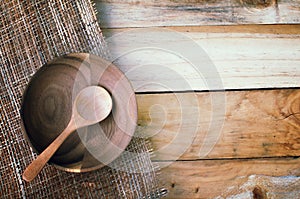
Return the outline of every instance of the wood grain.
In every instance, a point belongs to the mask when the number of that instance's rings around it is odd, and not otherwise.
[[[96,6],[98,13],[98,19],[102,28],[146,27],[161,26],[176,26],[219,25],[242,24],[274,24],[299,23],[300,9],[300,1],[284,0],[279,1],[271,0],[262,1],[258,0],[216,0],[212,1],[200,0],[185,0],[181,1],[175,0],[167,0],[163,1],[151,0],[127,0],[123,1],[117,0],[95,0]]]
[[[157,27],[157,29],[160,28],[164,29],[165,28],[176,31],[184,33],[187,32],[210,33],[244,33],[248,35],[251,34],[254,36],[258,34],[265,34],[277,35],[277,37],[291,35],[299,35],[300,29],[300,25],[298,24],[268,24],[264,25],[256,24],[243,24],[239,25],[211,25],[189,26],[173,26],[161,27]],[[119,33],[123,31],[131,31],[139,28],[102,28],[102,32],[104,36],[109,37],[113,34]]]
[[[109,30],[106,34],[108,45],[113,58],[114,63],[124,72],[131,82],[136,92],[181,91],[202,90],[242,89],[265,88],[276,88],[299,87],[300,77],[300,33],[300,26],[281,26],[281,31],[277,27],[272,34],[272,26],[268,28],[260,28],[255,26],[252,31],[251,26],[243,27],[238,26],[232,29],[238,33],[230,33],[231,28],[227,28],[219,27],[214,29],[215,33],[206,32],[199,28],[180,28],[166,29],[160,28]],[[252,33],[257,30],[259,33]],[[283,29],[289,29],[284,32]]]
[[[299,24],[300,14],[300,1],[278,0],[227,0],[223,1],[191,0],[142,1],[134,0],[95,0],[99,20],[115,64],[123,71],[130,80],[136,92],[139,110],[138,128],[136,132],[137,136],[150,136],[156,156],[152,159],[162,166],[160,179],[162,179],[161,185],[169,190],[168,198],[262,198],[275,194],[274,198],[296,198],[300,195],[299,191],[300,177],[294,180],[279,177],[275,182],[290,182],[274,188],[269,184],[260,183],[260,174],[268,177],[262,177],[264,182],[269,182],[272,176],[299,176],[300,136],[299,132],[300,116],[299,93],[300,71],[299,48],[300,28]],[[181,53],[191,52],[196,58],[193,63],[203,73],[199,75]],[[207,56],[213,64],[216,72],[204,66],[202,56]],[[222,89],[239,90],[222,92],[192,92],[199,91],[224,90]],[[200,46],[200,50],[191,48],[190,43]],[[267,90],[258,90],[240,91],[244,89],[260,89],[267,88]],[[177,44],[179,49],[172,51],[172,47]],[[221,80],[222,84],[209,84]],[[182,35],[178,37],[174,32]],[[150,27],[160,27],[155,29]]]
[[[261,180],[255,180],[256,175],[273,176],[300,176],[300,171],[299,166],[300,162],[300,158],[295,159],[291,158],[282,158],[278,159],[263,159],[241,160],[216,160],[194,161],[183,161],[175,162],[168,166],[162,169],[160,179],[162,178],[161,185],[167,188],[169,191],[167,198],[220,198],[224,198],[242,193],[245,194],[235,198],[253,198],[254,189],[267,187],[266,191],[274,192],[278,196],[272,198],[280,198],[280,193],[283,198],[298,198],[299,194],[299,190],[300,178],[288,181],[284,181],[287,177],[282,179],[278,178],[276,179],[278,183],[286,186],[281,186],[277,187],[277,190],[272,189],[272,184],[267,184],[270,186],[266,186],[261,183],[257,183]],[[263,177],[264,182],[265,180],[273,180],[267,177]],[[162,166],[165,163],[158,163]],[[248,192],[248,197],[246,197]]]
[[[138,117],[138,130],[136,133],[150,137],[156,154],[153,160],[187,160],[208,159],[241,158],[279,157],[288,156],[300,156],[300,89],[280,89],[278,90],[228,91],[229,92],[185,93],[155,94],[138,94],[137,98],[139,110]]]

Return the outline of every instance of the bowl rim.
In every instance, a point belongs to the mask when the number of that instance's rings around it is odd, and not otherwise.
[[[56,61],[56,60],[74,56],[91,56],[95,58],[100,59],[108,63],[110,67],[113,67],[121,73],[124,77],[128,83],[132,92],[135,95],[132,98],[134,105],[134,121],[135,125],[131,134],[130,133],[130,138],[124,149],[124,151],[129,144],[132,138],[133,137],[137,127],[138,113],[138,107],[135,92],[133,87],[130,81],[126,76],[117,66],[101,57],[91,53],[77,52],[75,53],[68,53],[61,56],[55,57],[51,60],[47,62],[44,64],[34,72],[33,76],[31,76],[22,93],[21,104],[19,112],[20,114],[20,125],[22,133],[25,139],[34,152],[38,155],[41,153],[33,146],[33,145],[26,130],[26,126],[24,120],[24,105],[27,92],[30,86],[30,83],[32,80],[41,69],[51,64]],[[52,165],[56,168],[63,171],[75,173],[79,173],[88,172],[96,170],[108,165],[101,163],[99,160],[99,165],[93,166],[94,167],[82,168],[80,167],[82,161],[77,162],[69,164],[62,164],[62,165],[54,163],[48,160],[47,164]],[[120,152],[120,154],[111,161],[113,161],[118,158],[121,154]],[[98,86],[102,86],[99,83]]]

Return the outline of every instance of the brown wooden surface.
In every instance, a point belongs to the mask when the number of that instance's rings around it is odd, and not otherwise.
[[[96,0],[96,6],[99,13],[98,18],[102,28],[137,27],[168,26],[213,25],[246,24],[274,24],[299,23],[300,9],[300,1],[284,0],[279,1],[273,0],[268,0],[264,1],[258,0],[217,0],[213,1],[199,0],[185,0],[181,1],[177,0],[166,0],[162,1],[156,0],[123,0]]]
[[[216,92],[181,93],[161,94],[137,94],[138,108],[139,106],[138,133],[147,135],[151,138],[156,154],[155,160],[188,160],[207,159],[240,158],[280,157],[289,156],[300,156],[300,89],[283,89],[279,90],[238,91]],[[212,101],[216,95],[219,99],[225,98],[224,104],[219,102],[215,103]],[[224,112],[214,109],[213,105],[226,107]],[[186,148],[182,156],[179,157],[179,150]],[[213,128],[222,123],[222,129]],[[209,153],[204,155],[200,154],[200,150],[204,151]]]
[[[168,198],[225,198],[229,196],[234,195],[248,191],[253,192],[254,188],[261,187],[261,185],[255,181],[250,183],[251,185],[246,186],[247,181],[253,177],[253,175],[278,176],[300,176],[300,159],[286,158],[276,158],[274,159],[260,159],[238,160],[210,160],[188,161],[181,161],[172,163],[171,165],[162,169],[161,174],[161,184],[165,186],[169,191]],[[272,186],[268,186],[266,192],[278,191],[274,198],[299,198],[300,194],[299,192],[300,178],[296,178],[294,183],[289,184],[284,181],[281,184],[276,190],[272,189]],[[247,197],[235,197],[238,198],[254,198],[250,193]],[[282,197],[278,197],[279,193],[287,193]],[[163,166],[164,162],[159,164]],[[266,177],[267,180],[270,177]],[[280,182],[280,179],[276,180]]]
[[[154,147],[154,159],[161,167],[161,185],[166,187],[169,191],[167,198],[269,198],[295,198],[300,197],[299,189],[300,185],[299,138],[299,99],[300,73],[299,54],[300,10],[300,2],[289,0],[276,1],[242,0],[209,1],[203,0],[169,0],[163,1],[151,0],[147,1],[127,0],[95,0],[99,20],[110,50],[113,55],[119,55],[131,49],[136,49],[140,46],[153,46],[153,42],[161,41],[155,35],[165,32],[164,28],[184,35],[185,39],[179,41],[170,36],[163,44],[181,43],[183,49],[191,39],[205,50],[219,71],[225,88],[238,91],[192,93],[191,90],[213,90],[218,88],[206,88],[193,72],[187,71],[188,65],[182,61],[163,54],[150,52],[140,52],[114,61],[131,81],[137,94],[139,113],[137,136],[150,136]],[[162,70],[154,71],[149,67],[135,72],[135,67],[150,64],[154,61],[157,65],[173,69],[188,79],[192,85],[188,89]],[[218,94],[226,99],[225,114],[217,111],[217,117],[212,120],[212,96]],[[166,93],[169,89],[152,86],[140,86],[150,82],[175,85],[172,89],[178,93]],[[215,130],[212,136],[207,136],[209,125],[224,123],[219,135]],[[109,38],[127,32],[134,32],[130,36]],[[271,182],[281,182],[274,187]],[[160,27],[156,29],[143,29],[150,27]],[[270,176],[280,176],[275,180]],[[293,179],[283,176],[296,176]],[[221,110],[223,103],[219,103]]]
[[[250,36],[254,36],[254,34],[267,34],[276,35],[280,37],[288,35],[299,35],[300,31],[300,24],[264,24],[266,25],[258,24],[241,24],[239,25],[212,25],[190,26],[175,26],[157,27],[157,29],[161,28],[165,28],[176,31],[181,32],[186,32],[209,33],[240,33],[253,34]],[[106,38],[110,37],[114,34],[119,33],[125,31],[131,31],[139,28],[134,27],[124,28],[112,28],[109,27],[101,29],[103,33]],[[148,27],[143,27],[146,28]]]

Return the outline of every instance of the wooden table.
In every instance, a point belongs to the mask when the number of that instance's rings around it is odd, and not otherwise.
[[[234,196],[242,198],[266,198],[271,197],[284,198],[300,196],[300,181],[298,177],[300,173],[300,46],[300,2],[288,0],[280,1],[229,0],[221,1],[201,1],[197,0],[171,1],[102,0],[96,2],[99,21],[116,65],[124,72],[131,82],[137,95],[139,114],[138,126],[136,134],[146,136],[152,141],[155,156],[152,160],[161,166],[161,185],[169,189],[168,198],[210,198]],[[286,187],[280,186],[285,183]]]

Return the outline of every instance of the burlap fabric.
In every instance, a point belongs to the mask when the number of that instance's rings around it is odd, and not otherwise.
[[[94,8],[90,0],[44,0],[28,1],[8,0],[0,3],[0,32],[1,37],[0,48],[0,116],[1,133],[0,138],[0,152],[1,156],[0,171],[0,198],[7,198],[160,198],[161,191],[158,187],[155,169],[150,159],[149,147],[146,141],[142,139],[134,138],[127,149],[140,154],[129,158],[124,154],[112,163],[114,169],[108,166],[93,172],[77,174],[60,171],[52,166],[47,165],[33,182],[27,183],[22,180],[22,173],[25,168],[36,156],[23,136],[20,124],[20,116],[19,112],[22,94],[31,77],[43,64],[57,56],[72,52],[89,52],[107,59],[108,53],[96,17]]]

